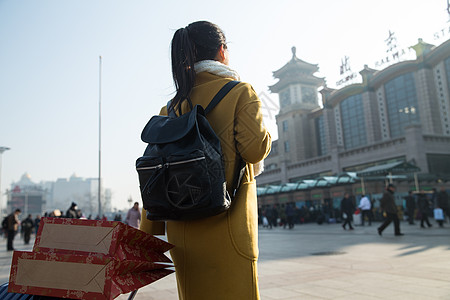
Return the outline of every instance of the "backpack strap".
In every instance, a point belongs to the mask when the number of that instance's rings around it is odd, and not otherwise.
[[[171,118],[176,118],[177,116],[173,108],[170,107],[171,105],[172,100],[169,100],[166,107],[167,107],[168,116]]]
[[[241,82],[239,81],[230,81],[222,87],[219,91],[214,97],[204,111],[205,111],[205,114],[207,114],[214,109],[214,108],[228,93],[231,89],[239,83]]]

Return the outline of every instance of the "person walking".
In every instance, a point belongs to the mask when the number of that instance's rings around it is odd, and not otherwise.
[[[381,209],[385,212],[386,218],[382,225],[377,229],[379,235],[381,236],[384,229],[392,222],[394,222],[394,232],[395,236],[400,236],[405,235],[400,232],[400,224],[399,219],[397,214],[398,210],[394,199],[395,187],[393,184],[389,184],[386,189],[380,201],[380,205]]]
[[[269,154],[271,147],[271,137],[263,123],[260,100],[249,83],[239,82],[207,116],[213,129],[220,139],[223,150],[227,188],[230,193],[239,155],[246,164],[245,170],[239,189],[229,210],[219,215],[192,221],[167,221],[167,234],[168,242],[176,246],[170,252],[175,265],[179,299],[183,300],[188,299],[244,299],[249,300],[260,299],[258,285],[257,267],[258,251],[258,229],[256,187],[255,177],[261,169],[259,163]],[[176,91],[171,107],[179,114],[190,110],[188,98],[195,105],[207,106],[213,97],[228,81],[239,80],[238,73],[229,67],[229,55],[224,32],[216,25],[206,21],[198,21],[177,30],[172,38],[172,70]],[[156,234],[164,234],[164,223],[146,220],[144,209],[140,229],[146,232]],[[161,110],[161,115],[167,115],[167,107]]]
[[[289,227],[287,228],[292,229],[294,228],[295,208],[295,204],[293,203],[287,203],[286,207],[286,211],[287,223]]]
[[[128,211],[125,221],[125,223],[135,228],[139,228],[141,220],[141,212],[139,209],[139,203],[137,202],[135,202],[132,208]]]
[[[41,216],[38,214],[35,219],[34,222],[35,230],[35,234],[37,235],[39,227],[41,220]]]
[[[349,225],[349,230],[353,230],[355,228],[353,228],[351,223],[353,214],[355,210],[355,207],[353,202],[348,193],[344,193],[344,197],[341,201],[341,210],[344,221],[343,225],[342,226],[345,231],[346,229],[346,225]]]
[[[70,208],[67,210],[66,214],[66,218],[74,218],[78,219],[81,218],[81,212],[78,208],[76,203],[74,202],[72,202]]]
[[[14,238],[17,231],[20,223],[19,218],[21,211],[20,209],[16,209],[13,213],[8,216],[7,237],[7,251],[12,251],[14,250],[13,243]]]
[[[29,214],[26,219],[25,219],[21,222],[21,226],[23,233],[24,240],[24,244],[28,245],[30,241],[31,233],[33,229],[34,225],[33,219],[31,214]]]
[[[363,194],[358,207],[361,209],[361,215],[362,213],[361,219],[362,217],[361,225],[364,226],[365,224],[365,217],[367,216],[369,226],[371,226],[372,220],[372,215],[371,211],[372,207],[371,202],[367,196]]]
[[[406,202],[406,207],[408,215],[408,221],[410,225],[414,225],[414,219],[416,206],[416,202],[412,191],[411,190],[408,192],[408,196],[407,196],[404,198]]]
[[[425,228],[424,223],[426,223],[428,227],[432,227],[432,225],[429,221],[428,217],[430,210],[430,200],[428,200],[427,195],[423,192],[422,191],[419,195],[418,204],[421,217],[420,227],[423,228]]]

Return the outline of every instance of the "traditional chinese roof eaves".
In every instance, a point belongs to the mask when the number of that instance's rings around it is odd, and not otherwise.
[[[269,86],[270,91],[273,93],[277,93],[286,87],[292,84],[300,83],[305,84],[309,84],[317,86],[317,87],[323,85],[325,82],[324,78],[321,78],[310,75],[302,74],[303,73],[299,73],[295,74],[291,74],[288,76],[280,80],[275,84],[271,86]]]
[[[318,64],[311,64],[304,61],[295,57],[293,57],[290,61],[281,68],[278,70],[273,72],[273,76],[276,78],[282,78],[286,76],[287,74],[292,73],[296,73],[300,72],[303,73],[312,74],[318,71],[319,69]]]
[[[309,75],[311,75],[319,70],[318,65],[319,64],[311,64],[304,61],[296,57],[296,47],[292,47],[292,59],[286,64],[283,67],[278,70],[273,72],[273,77],[278,78],[286,77],[286,75],[292,75],[288,73],[305,73]]]

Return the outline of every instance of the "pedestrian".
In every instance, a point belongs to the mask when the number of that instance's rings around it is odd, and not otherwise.
[[[141,212],[139,209],[139,203],[137,202],[135,202],[133,206],[128,212],[126,218],[125,223],[133,227],[138,228],[139,228],[141,220]]]
[[[355,228],[353,228],[351,223],[353,214],[355,210],[355,206],[351,198],[350,198],[348,193],[344,193],[344,197],[341,201],[341,208],[342,216],[344,220],[344,222],[342,225],[343,229],[346,230],[346,225],[349,225],[349,230],[353,230]]]
[[[428,227],[432,227],[432,225],[429,221],[428,216],[431,208],[430,207],[430,200],[428,199],[426,194],[422,191],[419,195],[418,203],[419,209],[421,216],[421,221],[420,226],[421,228],[425,228],[424,223],[426,223]]]
[[[287,227],[287,217],[286,212],[287,206],[284,204],[280,204],[282,205],[278,207],[278,213],[280,222],[279,223],[280,226],[284,226],[282,227],[285,228]]]
[[[277,205],[273,205],[271,215],[272,215],[272,219],[271,222],[274,227],[277,227],[279,222],[278,223],[279,218],[278,209]]]
[[[443,209],[439,207],[436,207],[433,212],[434,214],[434,218],[441,228],[443,227],[444,217]]]
[[[35,219],[34,222],[35,230],[35,234],[37,235],[41,219],[41,216],[38,214]]]
[[[70,207],[67,211],[66,214],[66,218],[75,218],[77,219],[81,218],[82,215],[80,210],[78,208],[76,203],[74,202],[73,201]]]
[[[361,219],[362,217],[361,224],[363,227],[365,223],[365,217],[367,217],[369,225],[370,226],[371,226],[372,218],[371,210],[372,208],[371,202],[367,196],[363,195],[361,195],[362,197],[360,201],[360,203],[358,207],[361,209],[361,215],[362,213]]]
[[[250,300],[259,299],[257,272],[258,246],[257,201],[256,195],[255,168],[270,152],[271,138],[263,124],[260,99],[249,84],[242,82],[231,90],[207,117],[212,127],[221,141],[225,165],[225,173],[228,183],[232,182],[239,155],[246,164],[245,171],[238,191],[231,208],[222,214],[194,221],[167,221],[167,237],[169,242],[175,246],[170,252],[175,265],[179,299],[243,299]],[[172,70],[177,92],[172,100],[172,105],[178,113],[189,111],[189,99],[193,105],[199,104],[206,107],[216,93],[230,80],[239,80],[238,73],[229,67],[229,55],[224,33],[218,26],[206,21],[200,21],[189,25],[176,31],[172,40]],[[164,223],[152,222],[142,217],[141,229],[150,233],[165,234],[161,227]],[[165,106],[160,114],[168,114]],[[229,184],[227,188],[231,192]]]
[[[445,189],[446,188],[442,186],[441,185],[440,190],[437,196],[438,207],[439,207],[443,210],[444,214],[444,220],[446,215],[449,219],[449,223],[450,221],[450,208],[449,197]]]
[[[25,219],[21,222],[21,226],[23,233],[24,240],[24,244],[28,245],[30,241],[31,233],[33,229],[34,225],[33,219],[31,214],[29,214],[26,219]]]
[[[414,219],[416,206],[416,202],[412,191],[411,190],[408,192],[408,196],[407,196],[404,198],[406,202],[406,206],[408,217],[408,221],[410,225],[414,225]]]
[[[272,229],[272,210],[268,205],[264,207],[263,212],[263,228],[265,224],[267,228]],[[267,221],[266,223],[264,220],[264,218]]]
[[[400,224],[398,216],[398,210],[394,199],[395,187],[393,184],[389,184],[386,189],[380,201],[380,206],[386,215],[385,221],[383,223],[377,230],[379,235],[381,236],[384,229],[392,222],[394,222],[394,232],[395,236],[400,236],[404,235],[400,230]]]
[[[294,209],[295,204],[293,203],[287,203],[286,207],[286,211],[285,213],[287,218],[287,222],[289,229],[293,229],[294,227],[295,207]]]
[[[21,211],[20,209],[16,209],[13,213],[8,216],[7,237],[7,249],[8,251],[12,251],[14,250],[13,243],[14,237],[18,230],[19,224],[20,224],[19,217]]]
[[[53,211],[49,213],[49,217],[57,217],[55,218],[63,217],[62,214],[61,210],[57,209],[53,210]]]

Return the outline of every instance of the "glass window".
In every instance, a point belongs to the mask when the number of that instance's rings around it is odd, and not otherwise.
[[[289,152],[290,152],[290,148],[289,141],[285,141],[284,144],[284,149],[286,153]]]
[[[280,107],[283,108],[291,104],[291,100],[290,93],[289,89],[286,90],[280,93]]]
[[[327,147],[325,135],[325,133],[324,120],[323,115],[315,119],[316,133],[316,137],[318,153],[318,156],[326,155],[327,153]]]
[[[442,154],[427,154],[427,160],[429,168],[430,173],[433,174],[443,174],[450,175],[450,155]]]
[[[357,95],[354,95],[347,98],[340,103],[341,117],[341,122],[343,131],[345,148],[349,149],[366,145],[367,143],[365,120],[364,116],[364,112],[361,93]]]
[[[283,132],[287,132],[288,130],[288,121],[286,120],[285,119],[282,123]]]
[[[272,142],[271,152],[270,150],[269,156],[274,156],[278,155],[278,143],[274,142],[273,144]]]
[[[385,84],[386,101],[391,137],[396,137],[404,135],[404,129],[406,126],[420,122],[416,92],[415,87],[414,78],[412,73],[408,73],[400,76],[390,81]]]

